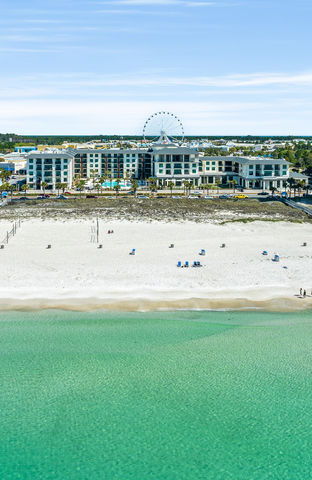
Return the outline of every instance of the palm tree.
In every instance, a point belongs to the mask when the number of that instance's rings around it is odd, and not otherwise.
[[[235,193],[235,186],[237,185],[237,181],[235,180],[229,180],[228,183],[233,186],[233,193]]]
[[[85,182],[86,184],[85,180],[79,180],[77,184],[77,186],[80,191],[80,197],[85,186]]]
[[[94,181],[96,177],[97,179],[97,170],[93,169],[89,172],[91,172],[92,186],[93,189],[94,187]]]
[[[55,185],[56,189],[57,187],[58,193],[58,197],[59,195],[59,191],[62,187],[62,183],[61,182],[57,182]]]
[[[25,193],[25,197],[27,193],[28,188],[29,190],[29,185],[27,184],[23,184],[21,188]]]
[[[120,187],[119,183],[115,183],[117,184],[113,187],[116,192],[116,199],[118,195],[118,193],[119,191],[121,187]]]
[[[215,184],[217,185],[217,194],[219,194],[219,188],[221,184],[222,183],[220,179],[216,179],[218,180],[215,180]]]
[[[297,187],[299,192],[299,196],[300,196],[301,190],[302,189],[305,187],[305,183],[304,180],[299,180],[297,184]]]
[[[273,186],[271,187],[270,188],[271,193],[272,191],[272,196],[274,196],[274,194],[277,189],[277,188]]]
[[[136,197],[136,192],[139,186],[139,184],[137,180],[135,179],[131,179],[130,181],[132,190],[133,190],[135,195]]]
[[[65,189],[67,189],[67,183],[61,183],[61,187],[60,187],[62,190],[64,195],[65,192]]]
[[[168,187],[170,188],[171,194],[171,199],[172,197],[172,191],[174,186],[175,186],[174,182],[170,181],[168,183]]]
[[[185,180],[183,182],[184,189],[184,193],[186,196],[188,182],[189,181]]]
[[[44,181],[42,183],[41,181],[41,186],[43,190],[43,194],[45,195],[45,188],[48,187],[48,183]]]
[[[99,193],[102,187],[101,183],[100,182],[96,182],[98,183],[94,184],[94,187],[97,191],[99,197]]]
[[[294,189],[295,180],[292,178],[288,178],[290,179],[287,179],[286,183],[289,189],[290,193],[289,197],[291,198],[291,191],[293,187]]]
[[[187,184],[187,188],[189,192],[189,196],[191,194],[191,190],[193,187],[193,183],[192,181],[188,181]]]
[[[7,190],[11,192],[11,199],[12,201],[13,191],[16,190],[16,186],[14,185],[9,185],[7,189]]]
[[[101,195],[102,193],[103,183],[104,183],[106,178],[105,175],[102,175],[99,179],[100,185]]]

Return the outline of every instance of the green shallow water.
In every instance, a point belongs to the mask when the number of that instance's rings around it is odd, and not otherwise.
[[[247,479],[312,479],[312,311],[284,314],[256,312],[186,312],[128,313],[107,312],[83,313],[61,311],[13,312],[0,314],[0,409],[0,479],[178,479]]]

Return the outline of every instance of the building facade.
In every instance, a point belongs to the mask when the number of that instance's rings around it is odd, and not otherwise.
[[[36,152],[32,153],[27,156],[27,183],[31,188],[40,189],[41,182],[46,182],[49,188],[54,190],[58,182],[66,183],[68,188],[72,188],[73,178],[74,152],[60,151],[58,152]]]
[[[285,185],[286,180],[289,178],[289,163],[283,159],[279,159],[250,157],[232,157],[201,157],[202,171],[201,183],[215,183],[218,179],[222,184],[226,184],[230,181],[235,180],[239,186],[247,188],[255,188],[268,189],[272,187],[279,188]]]
[[[232,156],[224,157],[217,156],[207,157],[201,155],[193,149],[171,145],[155,144],[151,149],[70,149],[47,152],[33,151],[27,155],[27,182],[31,187],[39,189],[42,181],[46,182],[53,191],[57,182],[66,183],[70,189],[75,179],[87,180],[91,178],[105,177],[109,179],[130,179],[145,180],[151,177],[155,178],[159,186],[167,186],[169,182],[173,182],[176,187],[182,186],[185,181],[192,182],[195,187],[205,184],[221,183],[225,185],[234,180],[242,187],[268,189],[272,187],[279,188],[284,186],[289,176],[289,163],[283,159],[277,159],[254,157],[236,157]]]

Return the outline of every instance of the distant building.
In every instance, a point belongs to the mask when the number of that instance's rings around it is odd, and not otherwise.
[[[34,150],[37,150],[37,147],[35,146],[17,146],[19,147],[15,147],[15,152],[22,153],[28,153]]]

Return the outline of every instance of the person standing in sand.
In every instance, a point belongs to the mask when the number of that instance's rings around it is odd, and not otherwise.
[[[306,296],[306,290],[304,290],[303,293],[303,298],[307,297]]]
[[[302,296],[302,288],[300,288],[300,296]]]

